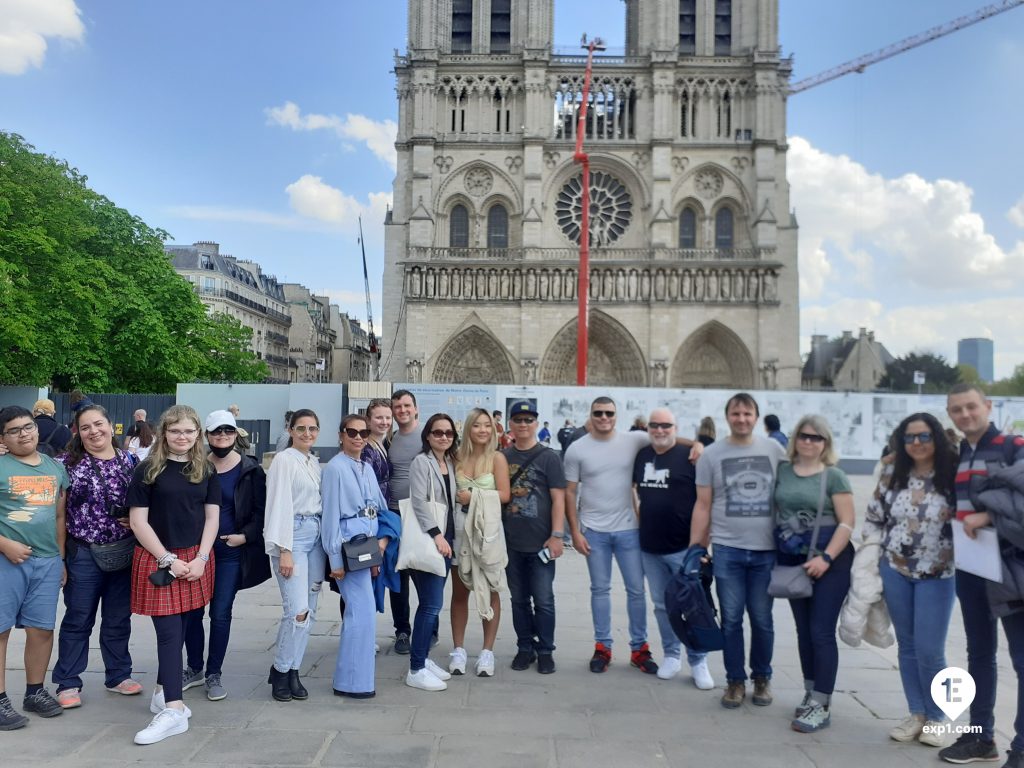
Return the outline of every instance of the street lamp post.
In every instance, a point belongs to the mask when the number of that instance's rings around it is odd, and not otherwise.
[[[577,380],[577,386],[586,386],[587,382],[589,313],[588,314],[589,292],[589,247],[590,189],[589,156],[583,149],[594,51],[606,49],[601,38],[595,38],[588,43],[584,34],[582,46],[588,50],[582,97],[577,128],[574,161],[582,166],[581,200],[581,217],[578,298]]]

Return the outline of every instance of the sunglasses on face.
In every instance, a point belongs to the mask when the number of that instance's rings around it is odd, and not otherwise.
[[[345,428],[344,431],[347,436],[351,439],[359,437],[365,440],[370,436],[371,432],[369,429],[358,430],[354,428]]]
[[[455,434],[454,430],[450,430],[433,429],[429,434],[433,437],[437,439],[448,439],[450,440],[454,438]]]
[[[534,423],[536,419],[532,417],[515,417],[511,419],[511,423],[516,424],[522,424],[526,425]]]
[[[595,418],[614,418],[616,415],[616,411],[604,410],[594,410],[591,415]]]
[[[649,429],[666,430],[672,429],[675,425],[673,423],[649,422],[648,427]]]
[[[320,427],[315,425],[300,425],[292,428],[295,433],[302,434],[315,434],[320,431]]]
[[[798,439],[800,440],[817,444],[825,442],[826,438],[824,436],[816,434],[802,432],[798,434]]]
[[[214,436],[231,435],[235,435],[237,432],[237,428],[230,426],[221,426],[211,431],[207,434]]]
[[[903,435],[903,441],[904,445],[910,446],[916,441],[920,442],[923,445],[931,443],[933,440],[933,435],[929,432],[920,432],[922,433],[910,434],[908,433]]]

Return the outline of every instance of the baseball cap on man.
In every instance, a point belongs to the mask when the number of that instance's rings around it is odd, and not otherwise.
[[[51,416],[55,415],[55,405],[53,401],[49,399],[39,399],[34,405],[32,411],[33,415],[44,414]]]
[[[535,417],[539,415],[534,405],[529,400],[520,400],[512,403],[508,411],[508,418],[510,419],[518,415],[531,415]]]
[[[237,427],[235,419],[232,413],[226,410],[218,410],[210,413],[206,419],[205,424],[205,431],[210,432],[222,426],[226,426]]]

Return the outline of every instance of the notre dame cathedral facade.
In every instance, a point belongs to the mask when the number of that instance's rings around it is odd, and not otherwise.
[[[591,221],[589,384],[613,386],[799,388],[797,234],[786,176],[786,92],[792,64],[778,55],[778,0],[625,0],[626,51],[596,56],[585,126],[585,146],[591,157]],[[382,379],[432,383],[575,384],[581,173],[573,159],[587,52],[556,56],[553,47],[553,0],[408,0],[409,48],[395,60],[399,111],[394,207],[386,226]],[[580,32],[600,33],[591,20],[580,19]]]

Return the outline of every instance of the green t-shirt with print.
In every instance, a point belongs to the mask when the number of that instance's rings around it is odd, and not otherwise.
[[[774,496],[775,506],[775,531],[777,551],[790,555],[806,555],[817,512],[821,488],[821,472],[804,478],[794,472],[792,464],[786,463],[779,466]],[[820,551],[826,546],[835,530],[837,523],[832,497],[839,493],[852,493],[852,489],[846,474],[837,467],[826,467],[826,491],[816,550]]]
[[[45,455],[39,453],[40,463],[35,466],[21,462],[10,454],[0,456],[0,535],[31,547],[33,557],[55,557],[59,555],[56,532],[56,509],[61,492],[69,488],[69,480],[65,469],[60,463]]]

